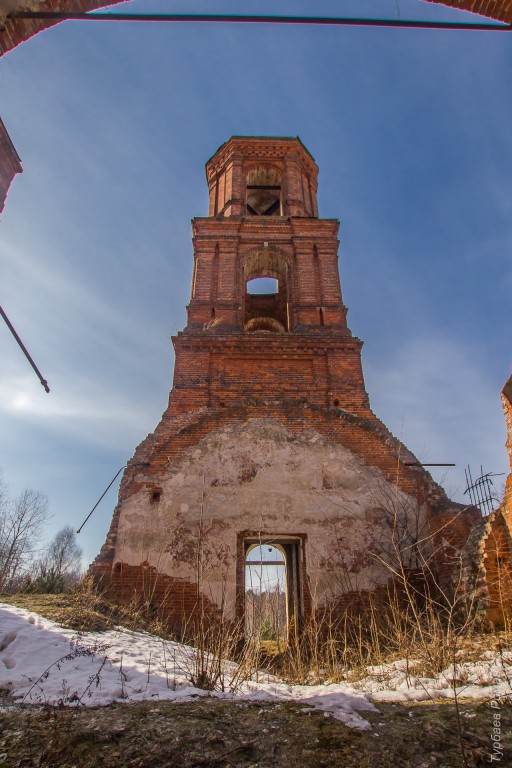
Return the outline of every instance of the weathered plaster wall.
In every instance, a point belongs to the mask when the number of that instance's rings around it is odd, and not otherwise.
[[[140,490],[125,500],[118,530],[114,562],[138,567],[143,561],[159,572],[195,584],[200,570],[204,579],[207,598],[218,605],[225,602],[232,616],[235,605],[238,537],[241,532],[271,536],[287,535],[304,537],[306,567],[310,592],[320,603],[342,591],[369,590],[387,582],[390,574],[378,561],[390,555],[392,514],[395,507],[401,519],[408,515],[411,530],[425,530],[425,509],[419,509],[417,501],[394,487],[378,469],[368,466],[347,449],[334,443],[310,429],[298,435],[273,419],[251,419],[244,423],[225,427],[209,434],[188,450],[180,460],[171,463],[163,476],[145,483],[143,474],[139,475]]]
[[[193,451],[208,443],[209,435],[228,434],[238,435],[246,423],[262,423],[263,413],[304,447],[304,466],[308,468],[310,451],[314,455],[316,443],[308,443],[307,436],[318,434],[323,445],[333,446],[322,479],[307,491],[313,504],[323,503],[334,508],[329,513],[323,512],[320,536],[332,539],[333,530],[324,525],[325,515],[339,514],[336,504],[338,489],[329,476],[335,468],[344,465],[341,456],[350,456],[352,463],[371,478],[386,478],[378,487],[389,495],[380,519],[368,520],[368,535],[372,529],[371,542],[376,540],[375,530],[389,524],[389,513],[395,499],[398,516],[412,508],[405,500],[414,498],[413,509],[425,504],[428,511],[428,529],[424,540],[434,541],[437,552],[436,565],[445,589],[450,589],[454,560],[465,545],[472,523],[481,516],[475,508],[466,509],[450,501],[420,465],[406,466],[416,459],[378,420],[355,417],[340,409],[320,409],[312,406],[300,407],[294,402],[240,402],[233,406],[173,417],[169,411],[165,413],[159,426],[138,448],[123,477],[117,505],[106,541],[90,572],[98,578],[106,577],[118,599],[131,599],[135,591],[151,597],[179,627],[183,616],[193,613],[199,596],[191,583],[157,574],[165,546],[158,540],[158,555],[149,565],[147,533],[153,529],[151,523],[144,525],[143,510],[151,517],[160,515],[168,499],[163,489],[185,461],[199,473]],[[331,578],[336,587],[339,609],[358,600],[358,592],[351,587],[365,584],[364,574],[351,572],[352,562],[342,568],[343,576],[326,557],[322,566],[332,565]],[[128,559],[134,565],[121,564],[119,553],[120,530],[126,512],[137,510],[137,526],[132,537],[137,551]],[[208,481],[205,473],[206,497],[216,487],[223,496],[227,494],[226,488],[210,484],[217,478],[213,470],[216,462],[223,463],[216,454],[208,457],[208,467],[213,477]],[[161,534],[177,543],[176,526],[169,525]],[[341,519],[335,533],[344,542],[349,536]],[[228,557],[232,557],[235,538],[228,529],[230,539]],[[254,467],[250,465],[236,475],[254,474]],[[306,583],[304,588],[305,610],[309,607]],[[272,460],[273,467],[282,467],[277,455]],[[159,492],[161,501],[151,503],[152,495]],[[251,457],[254,450],[252,443],[245,455]],[[228,497],[233,498],[236,485],[232,485]],[[123,545],[125,552],[129,541],[125,535]],[[247,484],[237,485],[245,494]],[[189,551],[196,551],[191,537]],[[300,484],[299,505],[304,491]],[[355,541],[350,530],[350,542]]]

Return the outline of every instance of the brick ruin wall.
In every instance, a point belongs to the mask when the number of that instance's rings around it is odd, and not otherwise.
[[[203,604],[214,614],[222,603],[231,617],[243,612],[243,549],[240,540],[267,536],[300,538],[303,556],[302,588],[305,612],[329,603],[340,612],[365,593],[378,594],[390,581],[390,569],[379,561],[396,559],[391,532],[394,514],[407,534],[425,540],[423,556],[431,558],[430,549],[441,547],[448,557],[437,558],[435,564],[444,586],[449,586],[455,562],[462,550],[479,511],[453,504],[422,468],[403,466],[415,458],[377,421],[353,416],[340,409],[326,409],[281,402],[260,405],[243,403],[176,417],[165,416],[156,431],[139,447],[122,481],[119,499],[107,541],[91,570],[95,575],[107,577],[114,595],[125,600],[136,592],[160,608],[177,629]],[[204,571],[208,576],[198,591],[198,550],[200,541]],[[410,557],[407,566],[413,573],[419,563]]]
[[[477,602],[488,622],[497,627],[504,627],[509,623],[512,616],[512,539],[502,511],[499,509],[480,519],[474,524],[463,552],[463,586],[468,602],[473,599]]]
[[[503,501],[499,508],[476,522],[473,526],[463,551],[465,588],[468,595],[474,595],[485,610],[489,622],[498,627],[506,626],[512,618],[512,376],[502,390],[502,403],[506,421],[507,439],[506,445],[508,450],[511,469],[506,482]]]
[[[512,616],[512,541],[508,527],[503,515],[499,512],[492,513],[487,525],[489,531],[483,540],[482,553],[482,571],[488,620],[497,626],[503,626]]]
[[[503,505],[503,512],[512,536],[512,375],[505,385],[502,391],[502,404],[505,417],[507,437],[506,445],[509,456],[510,470],[506,483]]]
[[[0,214],[3,211],[8,191],[15,175],[22,172],[21,161],[12,142],[3,122],[0,117]]]
[[[508,451],[510,463],[510,472],[507,478],[502,505],[499,510],[490,516],[489,532],[485,540],[482,562],[488,594],[488,614],[491,621],[498,625],[504,625],[507,619],[512,620],[512,375],[507,382],[502,392],[502,402],[505,418],[507,435],[506,446]]]

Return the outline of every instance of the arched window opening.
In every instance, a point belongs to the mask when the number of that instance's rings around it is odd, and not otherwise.
[[[270,542],[263,544],[255,544],[250,546],[246,554],[245,567],[245,628],[246,638],[250,641],[276,644],[278,649],[287,641],[287,587],[286,564],[284,552],[276,545]]]
[[[251,332],[284,333],[288,331],[288,269],[286,261],[279,253],[267,247],[251,254],[246,258],[244,268],[245,289],[244,306],[244,331]]]
[[[275,168],[263,166],[254,169],[250,171],[247,177],[246,196],[246,209],[247,215],[258,216],[282,216],[281,181],[280,175]]]
[[[278,293],[278,285],[279,281],[277,279],[269,277],[258,277],[247,281],[247,293],[253,295],[267,294],[272,295]]]

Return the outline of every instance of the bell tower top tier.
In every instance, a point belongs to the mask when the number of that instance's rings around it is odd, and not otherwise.
[[[210,196],[209,217],[283,216],[288,217],[318,217],[317,198],[317,184],[318,168],[314,160],[299,138],[250,137],[234,136],[221,146],[206,165],[206,173]]]
[[[194,271],[186,334],[269,333],[349,336],[338,271],[338,220],[319,218],[317,208],[317,165],[299,138],[234,136],[221,146],[205,166],[210,198],[209,216],[193,218]],[[273,287],[270,292],[260,294],[254,281],[260,278],[271,278]]]

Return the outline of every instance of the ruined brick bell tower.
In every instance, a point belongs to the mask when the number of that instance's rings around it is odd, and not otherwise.
[[[299,139],[233,138],[220,148],[206,166],[210,197],[209,217],[193,220],[194,270],[187,328],[174,340],[176,359],[174,383],[170,403],[175,413],[213,406],[224,407],[243,398],[277,398],[314,403],[320,406],[339,405],[355,413],[368,413],[368,400],[364,388],[360,357],[361,342],[353,338],[346,325],[346,310],[342,303],[337,260],[337,221],[318,218],[316,194],[318,167]],[[263,277],[276,279],[276,293],[261,295],[248,293],[250,280]]]
[[[124,474],[109,534],[91,572],[107,578],[118,598],[129,597],[136,591],[149,595],[179,629],[199,608],[232,619],[247,614],[248,574],[254,563],[272,562],[274,574],[281,570],[286,631],[297,629],[308,612],[327,605],[342,610],[354,597],[386,588],[392,571],[383,565],[385,551],[392,554],[389,498],[399,498],[402,517],[418,537],[442,531],[443,545],[461,548],[478,513],[450,502],[409,451],[391,435],[370,409],[361,366],[361,340],[353,337],[347,325],[338,272],[338,221],[317,217],[317,166],[299,138],[232,137],[206,163],[210,215],[193,219],[194,264],[187,327],[173,339],[176,358],[173,388],[160,424],[139,447]],[[251,292],[251,280],[270,277],[274,290],[265,294]],[[417,568],[415,549],[409,546],[407,567]],[[441,564],[441,577],[449,579],[449,571]]]

